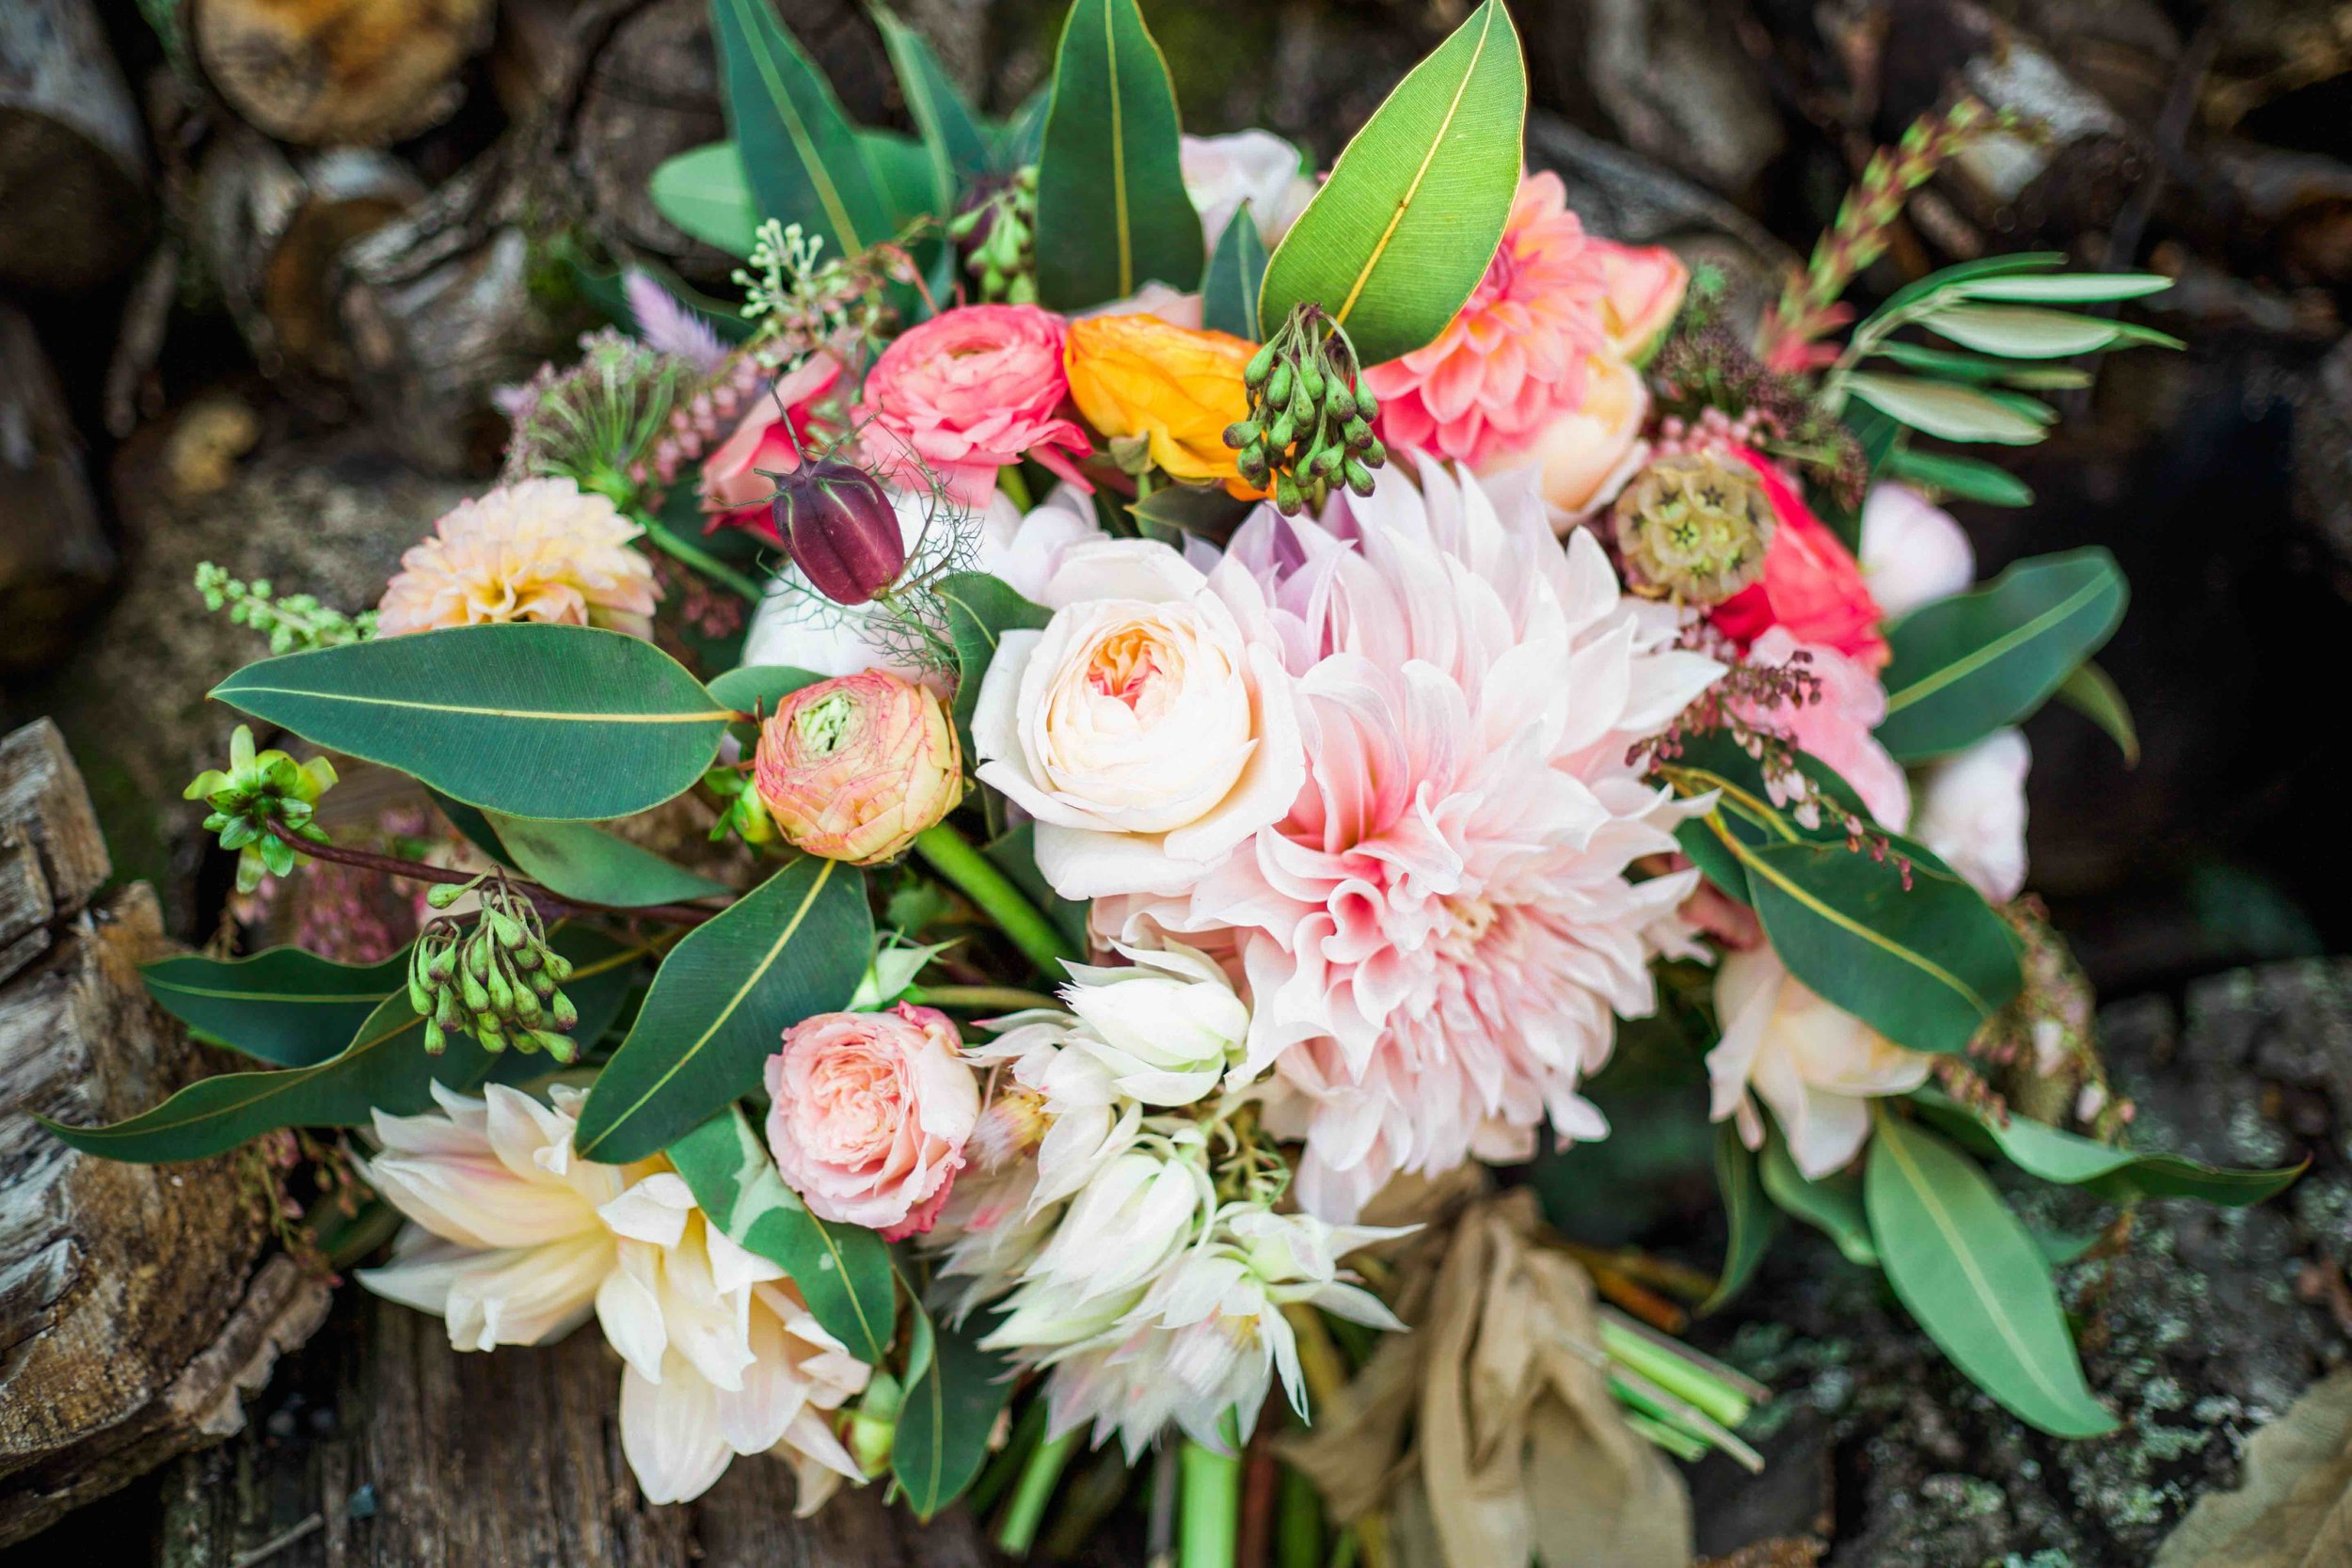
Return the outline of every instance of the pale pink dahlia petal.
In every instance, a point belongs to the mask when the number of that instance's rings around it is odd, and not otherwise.
[[[378,630],[385,635],[521,620],[601,626],[645,638],[660,594],[647,558],[628,546],[639,531],[606,497],[582,491],[569,479],[539,478],[503,485],[459,505],[437,522],[434,535],[406,552],[379,606]]]

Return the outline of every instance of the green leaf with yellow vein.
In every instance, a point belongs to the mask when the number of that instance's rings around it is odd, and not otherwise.
[[[1864,1196],[1870,1229],[1885,1273],[1899,1299],[1941,1348],[1979,1387],[2023,1420],[2056,1436],[2091,1438],[2114,1430],[2118,1423],[2088,1388],[2043,1254],[1975,1163],[1926,1129],[1880,1106],[1873,1109],[1874,1133],[1865,1172]]]
[[[520,623],[464,627],[386,638],[262,660],[232,673],[210,694],[250,715],[283,726],[317,745],[398,768],[463,803],[516,816],[565,820],[617,818],[658,805],[693,784],[712,759],[731,715],[671,657],[642,639],[589,627]]]
[[[1914,763],[1955,752],[2030,715],[2111,635],[2124,612],[2128,591],[2119,566],[2105,548],[2090,548],[2020,561],[1984,588],[1928,604],[1899,619],[1887,630],[1892,657],[1883,676],[1888,710],[1875,736],[1899,760]]]
[[[824,238],[828,257],[850,257],[893,235],[887,207],[875,183],[852,126],[822,73],[775,15],[771,0],[710,0],[725,108],[745,175],[762,215]]]
[[[2236,1168],[2213,1165],[2181,1156],[2102,1144],[2013,1112],[2002,1120],[1963,1105],[1934,1089],[1920,1089],[1911,1097],[1925,1116],[1965,1142],[1982,1145],[2033,1176],[2051,1182],[2082,1186],[2119,1202],[2144,1197],[2188,1197],[2230,1207],[2242,1207],[2267,1200],[2289,1186],[2310,1163],[2273,1168]]]
[[[280,946],[240,959],[216,959],[199,954],[179,955],[144,965],[140,972],[151,996],[197,1034],[278,1067],[307,1067],[338,1053],[384,1000],[405,988],[407,950],[377,965],[340,964],[294,946]]]
[[[818,1219],[783,1180],[766,1147],[739,1107],[730,1104],[670,1146],[666,1151],[709,1222],[739,1245],[787,1269],[819,1324],[867,1364],[880,1366],[891,1346],[896,1316],[896,1277],[888,1247],[873,1230]]]
[[[1212,252],[1202,288],[1204,327],[1252,341],[1258,341],[1256,305],[1268,260],[1250,203],[1246,200],[1234,213]]]
[[[932,165],[939,214],[951,213],[960,187],[989,171],[990,139],[951,76],[923,36],[898,19],[886,6],[870,8],[880,29],[909,113],[918,130]]]
[[[1126,298],[1153,279],[1189,293],[1201,279],[1205,256],[1200,223],[1182,178],[1178,105],[1165,61],[1134,0],[1074,0],[1060,37],[1038,164],[1035,254],[1040,303],[1067,311]]]
[[[1296,304],[1312,301],[1342,322],[1365,364],[1391,360],[1428,343],[1445,329],[1483,277],[1498,248],[1518,183],[1527,88],[1519,40],[1502,0],[1487,0],[1407,75],[1347,145],[1313,200],[1286,234],[1268,263],[1258,302],[1260,334],[1269,337]]]
[[[375,1110],[404,1116],[431,1109],[433,1083],[471,1092],[501,1061],[463,1034],[451,1033],[444,1053],[431,1056],[422,1050],[422,1019],[409,1006],[405,984],[375,1006],[341,1052],[309,1065],[281,1070],[218,1074],[188,1085],[153,1109],[112,1125],[78,1128],[44,1123],[75,1148],[121,1161],[154,1164],[210,1158],[279,1127],[366,1126]],[[577,966],[565,988],[582,1013],[576,1038],[590,1044],[610,1023],[644,951],[586,927],[566,926],[550,939]]]
[[[990,1434],[1012,1390],[1012,1365],[1002,1355],[977,1348],[984,1325],[977,1315],[960,1327],[934,1324],[918,1301],[914,1317],[903,1399],[893,1436],[892,1472],[918,1518],[928,1521],[968,1489],[987,1457]]]
[[[735,891],[727,884],[701,875],[590,823],[544,821],[485,812],[486,818],[510,861],[519,870],[564,898],[621,909],[727,895]]]
[[[872,934],[863,876],[854,866],[803,856],[681,940],[666,958],[628,1037],[599,1075],[581,1112],[575,1146],[581,1156],[614,1164],[647,1158],[699,1126],[731,1101],[759,1088],[764,1061],[779,1049],[784,1030],[812,1015],[843,1008],[868,965]]]

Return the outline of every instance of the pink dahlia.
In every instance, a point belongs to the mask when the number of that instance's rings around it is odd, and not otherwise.
[[[1605,305],[1609,283],[1602,254],[1587,241],[1577,214],[1566,209],[1562,181],[1548,170],[1523,178],[1497,255],[1461,310],[1436,340],[1398,359],[1368,368],[1366,377],[1381,403],[1380,435],[1390,445],[1417,448],[1484,467],[1491,457],[1526,449],[1557,417],[1579,410],[1584,401],[1588,358],[1612,353]]]
[[[643,532],[605,495],[583,491],[569,478],[533,478],[504,484],[461,503],[436,522],[434,534],[406,551],[379,605],[378,632],[388,636],[466,626],[527,621],[603,627],[647,639],[660,592],[648,559],[629,546]]]
[[[1470,1157],[1525,1158],[1546,1116],[1564,1135],[1599,1136],[1607,1128],[1577,1085],[1610,1054],[1614,1015],[1642,1016],[1655,1006],[1648,959],[1686,938],[1675,912],[1697,881],[1690,870],[1637,881],[1629,868],[1640,856],[1670,853],[1682,809],[1628,762],[1630,744],[1660,730],[1722,673],[1716,662],[1677,646],[1672,611],[1623,596],[1602,549],[1584,530],[1555,543],[1530,474],[1464,482],[1430,463],[1419,482],[1390,469],[1371,498],[1335,504],[1319,523],[1262,511],[1235,536],[1228,555],[1256,594],[1235,610],[1250,636],[1273,641],[1294,677],[1308,775],[1287,816],[1233,850],[1184,894],[1098,899],[1094,918],[1111,931],[1156,927],[1232,954],[1254,993],[1248,1071],[1275,1066],[1277,1130],[1307,1141],[1298,1191],[1311,1212],[1345,1219],[1398,1171],[1443,1172]]]
[[[867,455],[879,466],[909,476],[929,468],[961,505],[974,508],[985,504],[998,470],[1026,455],[1085,490],[1090,487],[1071,462],[1093,450],[1081,426],[1060,413],[1069,392],[1064,368],[1065,323],[1050,311],[1029,305],[976,305],[951,309],[898,337],[868,372],[858,411]]]

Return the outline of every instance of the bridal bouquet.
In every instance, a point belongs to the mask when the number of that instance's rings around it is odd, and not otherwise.
[[[2222,1170],[2136,1148],[2098,1065],[2081,978],[2026,887],[2023,721],[2055,696],[2134,746],[2124,701],[2091,659],[2124,612],[2125,584],[2097,548],[2022,560],[1985,584],[1940,497],[2019,506],[2025,486],[1972,451],[2041,439],[2087,355],[2166,340],[2115,313],[2165,278],[2064,272],[2057,255],[1992,256],[1918,278],[1861,317],[1843,299],[1916,187],[1963,148],[2033,131],[1961,101],[1875,158],[1809,264],[1768,309],[1671,255],[1587,234],[1553,174],[1522,172],[1523,69],[1508,13],[1489,0],[1404,81],[1321,176],[1265,133],[1191,139],[1135,0],[1076,0],[1045,93],[1004,124],[975,116],[917,35],[879,15],[916,136],[857,126],[761,0],[712,0],[732,139],[665,164],[652,191],[679,227],[742,258],[740,302],[720,305],[643,267],[576,275],[618,323],[505,397],[515,429],[502,482],[443,517],[360,619],[208,573],[200,586],[274,644],[212,695],[343,763],[235,743],[191,788],[250,892],[316,861],[426,888],[406,949],[365,966],[287,948],[154,965],[162,1004],[263,1068],[199,1081],[137,1117],[57,1134],[116,1159],[184,1162],[303,1127],[359,1130],[337,1203],[406,1220],[368,1289],[443,1318],[458,1349],[542,1343],[594,1316],[621,1361],[621,1441],[648,1498],[691,1499],[741,1454],[787,1458],[803,1509],[875,1481],[927,1517],[974,1487],[1014,1550],[1035,1540],[1080,1443],[1104,1451],[1057,1495],[1082,1534],[1150,1467],[1153,1537],[1201,1568],[1235,1560],[1245,1445],[1281,1425],[1280,1561],[1430,1542],[1452,1562],[1671,1560],[1688,1506],[1661,1453],[1755,1455],[1735,1430],[1763,1390],[1662,1333],[1684,1315],[1543,1227],[1503,1169],[1612,1131],[1590,1091],[1638,1041],[1712,1119],[1730,1244],[1716,1276],[1658,1260],[1650,1283],[1717,1305],[1752,1273],[1781,1210],[1875,1270],[1966,1375],[2028,1424],[2082,1438],[2116,1425],[2080,1369],[2045,1238],[2014,1216],[1992,1170],[2137,1199],[2261,1200],[2295,1172]],[[352,758],[412,777],[451,825],[428,851],[390,856],[334,840],[320,804]],[[1595,1475],[1623,1478],[1617,1513],[1561,1514]]]

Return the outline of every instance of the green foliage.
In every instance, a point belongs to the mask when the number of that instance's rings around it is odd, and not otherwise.
[[[1051,618],[1048,611],[1025,599],[1000,579],[984,573],[955,573],[940,578],[933,591],[946,609],[948,634],[957,657],[958,678],[953,712],[966,761],[975,758],[970,725],[983,679],[1005,631],[1042,628]]]
[[[746,177],[761,215],[822,238],[836,255],[850,258],[892,236],[889,210],[870,173],[855,132],[826,79],[775,14],[769,0],[711,0],[722,85],[730,126]]]
[[[2099,664],[2087,660],[2069,673],[2057,691],[2058,698],[2088,718],[2113,739],[2123,755],[2126,767],[2137,767],[2140,756],[2140,746],[2131,710],[2116,683]]]
[[[910,1320],[909,1352],[892,1452],[892,1473],[918,1518],[928,1521],[968,1489],[987,1457],[989,1436],[1012,1390],[1011,1362],[977,1347],[978,1325],[940,1328],[917,1301]]]
[[[273,655],[362,641],[374,634],[376,612],[371,610],[350,617],[322,605],[315,596],[302,594],[277,595],[268,580],[242,581],[209,561],[197,567],[194,584],[208,610],[227,612],[231,622],[265,635]]]
[[[312,820],[316,803],[338,780],[333,765],[323,756],[302,764],[281,750],[256,751],[250,727],[239,724],[232,733],[230,769],[207,769],[184,787],[183,799],[202,800],[211,808],[201,826],[217,835],[221,848],[239,853],[236,886],[240,893],[252,893],[266,875],[286,876],[299,861],[298,843],[327,843],[327,834]]]
[[[839,1009],[852,993],[868,961],[872,934],[862,875],[852,866],[803,856],[680,941],[665,959],[628,1037],[598,1076],[581,1114],[575,1146],[581,1157],[616,1164],[649,1157],[700,1125],[733,1099],[758,1089],[763,1062],[779,1048],[782,1030],[812,1015]]]
[[[2004,507],[2030,506],[2034,496],[2029,486],[2004,469],[1980,460],[1957,455],[1919,451],[1899,445],[1888,452],[1883,470],[1890,477],[1956,499]]]
[[[1860,1179],[1844,1170],[1815,1180],[1806,1178],[1797,1166],[1777,1126],[1772,1126],[1757,1162],[1764,1193],[1776,1207],[1828,1235],[1849,1261],[1864,1267],[1877,1267],[1880,1259],[1868,1227]]]
[[[944,217],[954,210],[960,190],[990,170],[989,137],[955,83],[926,40],[882,5],[871,8],[880,28],[910,115],[918,129],[931,166],[936,198],[931,213]]]
[[[1899,760],[1914,762],[1955,752],[2033,713],[2111,634],[2123,614],[2127,588],[2109,552],[2093,548],[2021,561],[1985,587],[1921,607],[1895,623],[1886,634],[1894,655],[1886,671],[1887,716],[1875,734]]]
[[[1768,1251],[1773,1235],[1775,1216],[1759,1180],[1756,1158],[1745,1146],[1732,1121],[1718,1124],[1715,1136],[1714,1164],[1729,1231],[1726,1254],[1715,1289],[1698,1309],[1702,1315],[1712,1313],[1732,1300],[1742,1290]]]
[[[707,684],[710,695],[724,706],[743,715],[773,713],[784,697],[829,677],[790,666],[744,666],[720,675]]]
[[[1519,179],[1527,85],[1518,39],[1502,0],[1486,0],[1438,49],[1414,68],[1349,142],[1311,203],[1285,235],[1267,266],[1258,304],[1260,333],[1268,337],[1302,303],[1318,304],[1347,331],[1365,365],[1393,359],[1431,341],[1445,328],[1484,275],[1501,240]]]
[[[2027,1173],[2047,1181],[2082,1186],[2119,1202],[2149,1197],[2188,1197],[2229,1207],[2248,1207],[2281,1193],[2308,1167],[2309,1160],[2291,1167],[2248,1169],[2216,1166],[2176,1155],[2139,1152],[2083,1137],[2013,1113],[2001,1119],[1978,1112],[1931,1088],[1912,1095],[1922,1115],[1963,1141],[1995,1152]]]
[[[1250,203],[1243,202],[1216,243],[1202,285],[1204,327],[1252,341],[1260,341],[1256,306],[1268,261]]]
[[[220,1074],[191,1084],[151,1111],[104,1127],[72,1128],[43,1122],[73,1148],[117,1160],[151,1164],[210,1158],[279,1127],[367,1126],[373,1112],[407,1116],[432,1108],[432,1083],[471,1092],[488,1077],[499,1059],[465,1035],[453,1035],[439,1056],[423,1050],[424,1018],[413,1010],[405,987],[377,1004],[340,1053],[285,1070]],[[644,951],[582,926],[559,928],[554,946],[575,964],[570,984],[581,1017],[578,1036],[584,1044],[611,1025]]]
[[[649,193],[658,211],[674,225],[692,237],[740,260],[751,257],[761,214],[736,143],[730,140],[696,148],[667,159],[656,168],[649,182]]]
[[[1200,219],[1183,182],[1178,109],[1165,61],[1134,0],[1074,0],[1061,34],[1038,165],[1036,265],[1040,302],[1057,310],[1077,309],[1130,296],[1152,279],[1189,293],[1201,279],[1203,250]]]
[[[198,1035],[278,1067],[305,1067],[326,1060],[342,1049],[381,1002],[402,989],[408,959],[405,952],[373,966],[338,963],[293,946],[278,946],[242,959],[217,959],[196,954],[178,955],[141,966],[141,975],[153,998]]]
[[[211,695],[325,747],[395,768],[468,804],[538,819],[584,820],[623,816],[658,805],[692,784],[711,759],[730,717],[679,664],[646,641],[612,631],[564,626],[518,623],[433,631],[278,657],[240,669]]]
[[[589,904],[630,908],[726,895],[733,891],[728,884],[705,877],[589,823],[536,820],[486,812],[485,816],[515,867],[563,898]]]
[[[888,1249],[872,1230],[818,1219],[784,1181],[763,1143],[739,1106],[728,1105],[671,1145],[666,1152],[712,1226],[742,1247],[787,1269],[819,1324],[868,1365],[881,1366],[891,1345],[896,1313],[895,1277]]]
[[[1864,1194],[1870,1227],[1888,1279],[1908,1309],[1944,1351],[1979,1386],[2026,1422],[2057,1436],[2090,1438],[2114,1430],[2117,1423],[2087,1386],[2042,1252],[1976,1164],[1935,1134],[1880,1106],[1873,1111],[1875,1132],[1866,1167]]]

